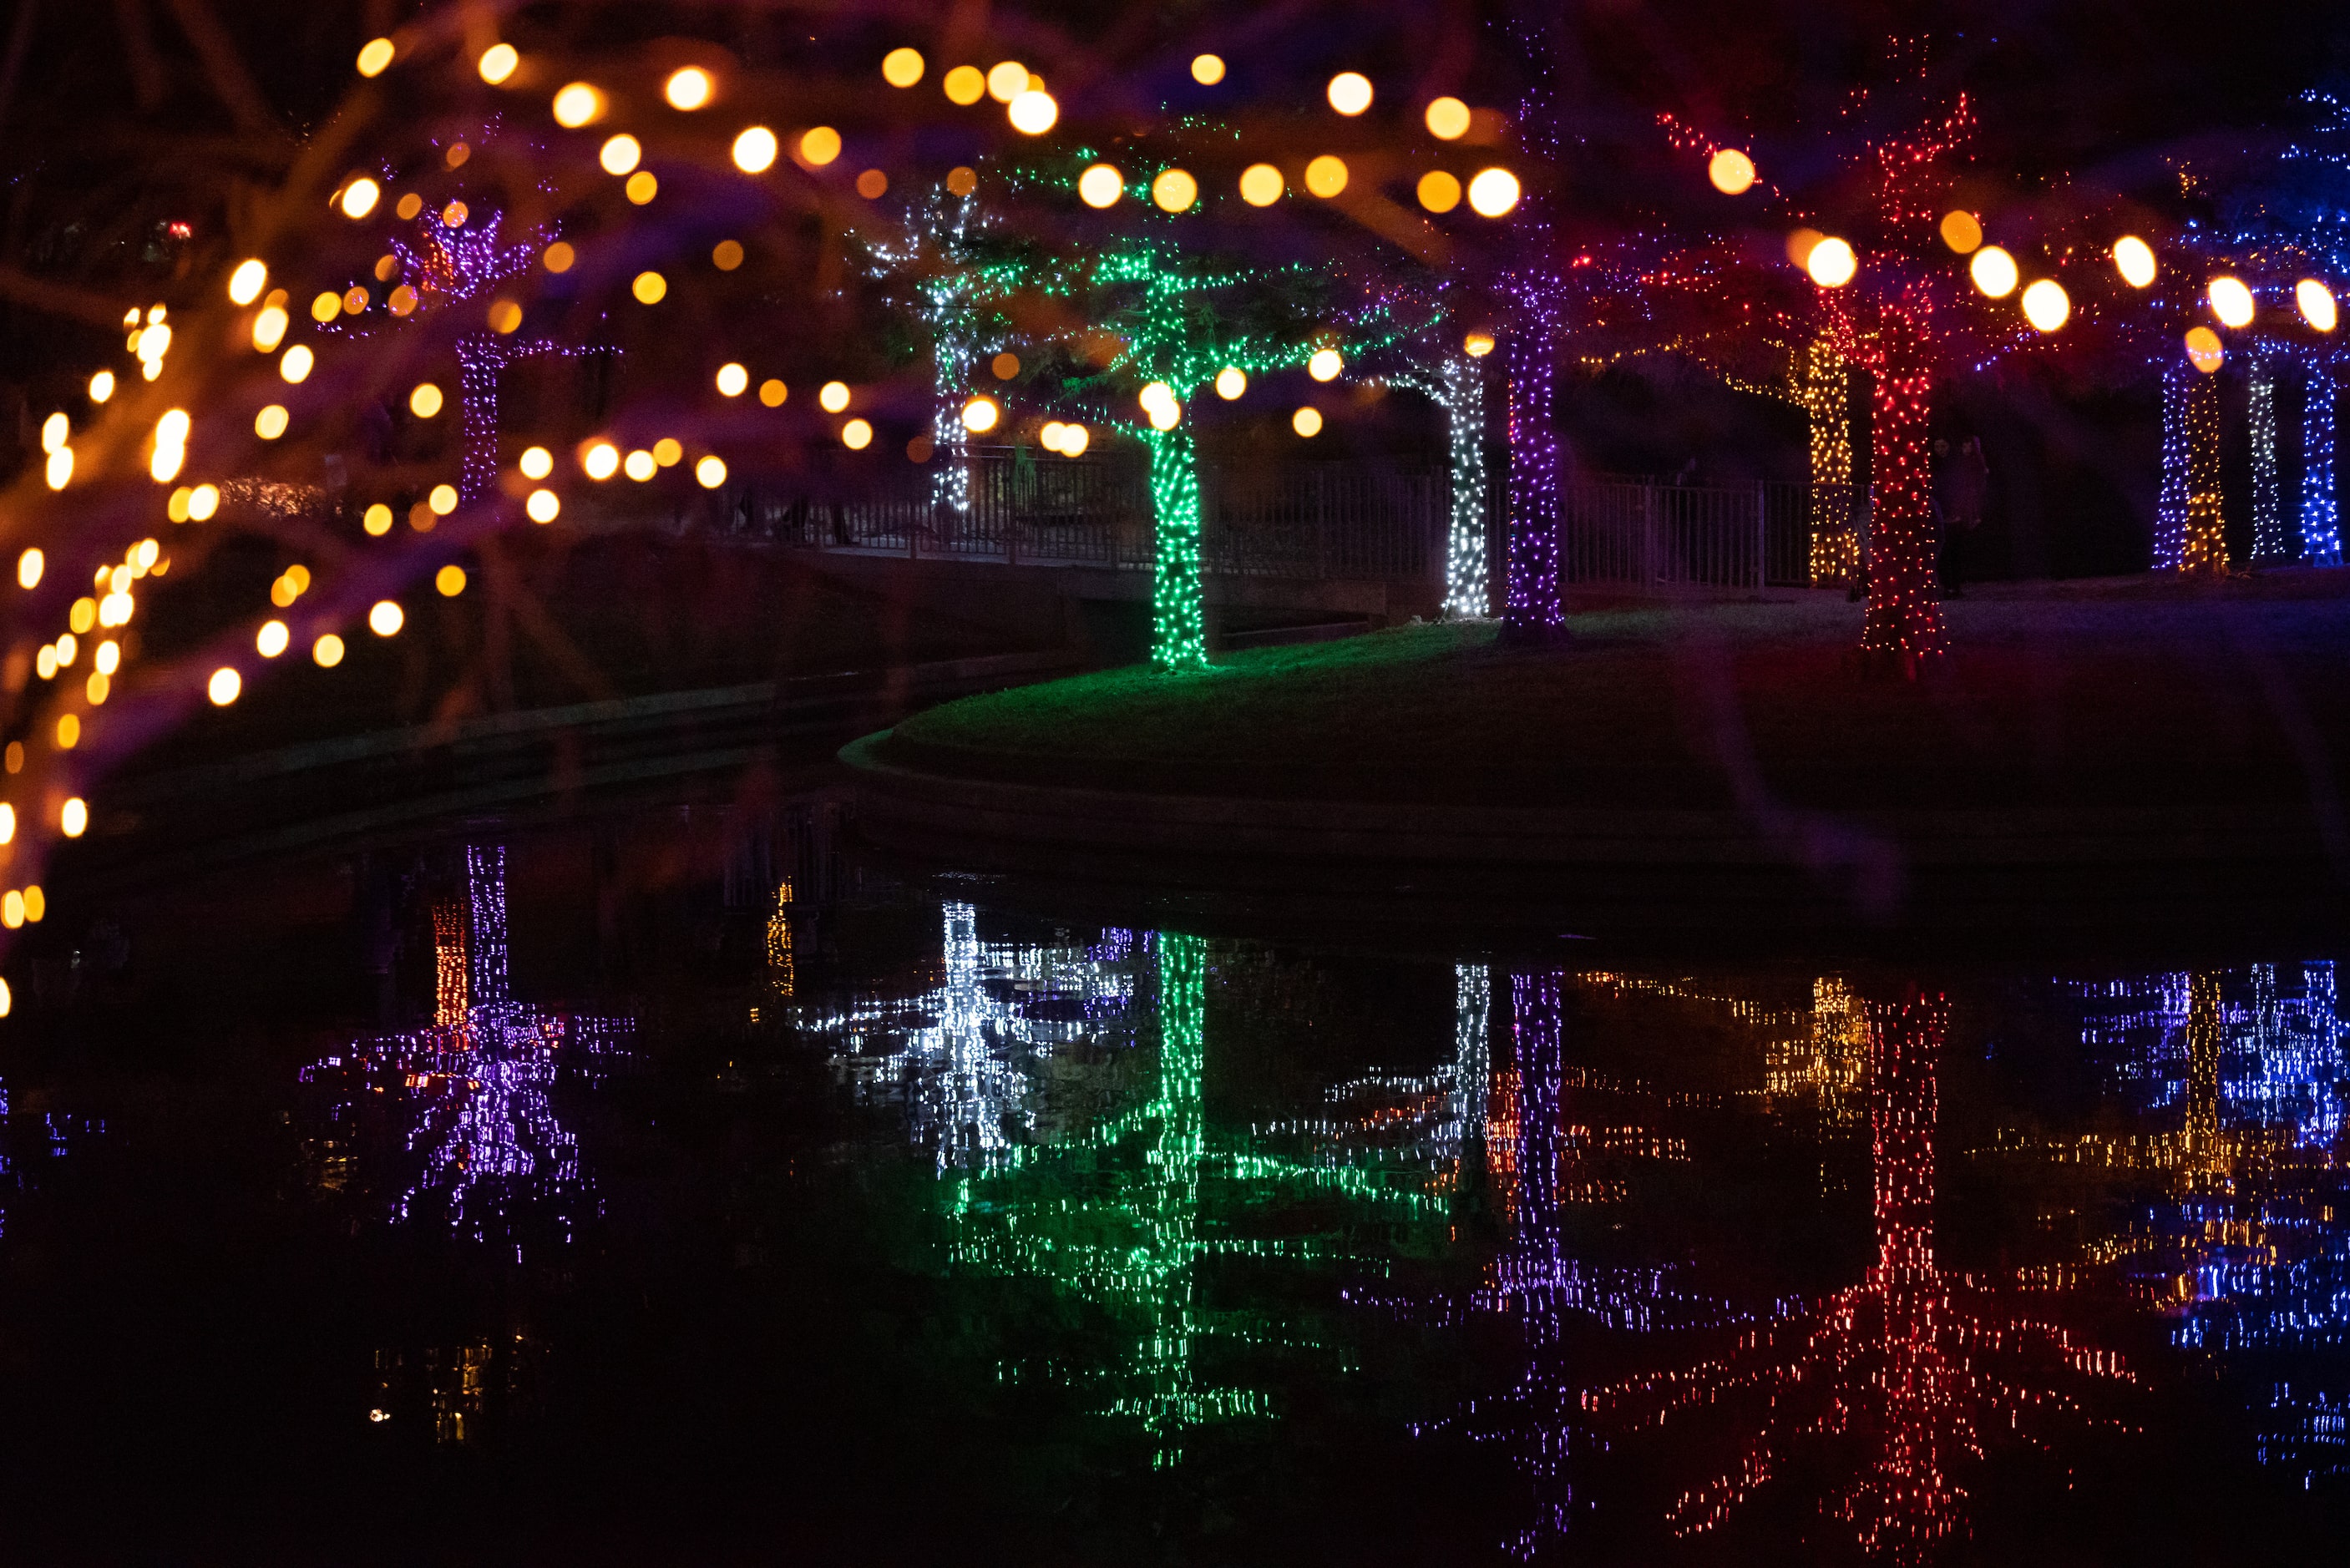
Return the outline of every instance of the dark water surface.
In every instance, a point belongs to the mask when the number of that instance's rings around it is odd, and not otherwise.
[[[1700,967],[1616,960],[1600,939],[1476,953],[1229,938],[1072,919],[983,883],[880,869],[843,849],[835,806],[818,799],[761,815],[700,808],[323,858],[53,913],[14,963],[20,1007],[0,1037],[0,1529],[10,1562],[1613,1563],[2230,1563],[2336,1560],[2350,1511],[2350,1241],[2344,1007],[2325,953],[2173,955],[2151,965]]]

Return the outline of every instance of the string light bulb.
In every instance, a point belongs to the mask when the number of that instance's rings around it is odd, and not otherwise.
[[[1150,184],[1153,202],[1167,213],[1179,213],[1189,210],[1198,199],[1197,180],[1188,171],[1179,168],[1170,168],[1158,174]]]
[[[2016,288],[2020,281],[2020,270],[2012,255],[1999,245],[1985,245],[1973,252],[1969,269],[1970,276],[1975,287],[1985,296],[1993,299],[2003,298]]]
[[[560,88],[552,100],[552,114],[557,124],[566,129],[577,129],[590,124],[602,117],[606,105],[604,95],[592,85],[585,82],[572,82]]]
[[[2023,314],[2033,327],[2043,334],[2054,332],[2062,327],[2069,317],[2071,307],[2066,293],[2054,279],[2040,279],[2025,288],[2021,301]]]
[[[2315,278],[2303,278],[2297,283],[2295,290],[2296,305],[2305,322],[2319,333],[2331,333],[2336,328],[2338,318],[2336,301],[2329,287]]]
[[[1081,200],[1088,206],[1097,209],[1106,209],[1115,204],[1124,195],[1125,184],[1123,176],[1115,166],[1105,162],[1093,164],[1079,175],[1076,188]]]
[[[739,133],[731,146],[730,154],[734,165],[744,173],[758,174],[772,167],[779,154],[779,142],[774,131],[764,125],[754,125]]]
[[[679,69],[667,78],[663,88],[664,99],[672,108],[681,111],[691,112],[705,107],[713,99],[715,84],[712,75],[702,67],[690,66]]]
[[[1491,166],[1474,175],[1468,184],[1468,202],[1472,210],[1482,216],[1494,220],[1506,215],[1517,206],[1522,192],[1519,181],[1509,170]]]
[[[1757,176],[1755,167],[1747,153],[1735,149],[1724,148],[1716,151],[1709,161],[1708,173],[1710,182],[1718,192],[1732,196],[1741,195],[1754,185]]]
[[[2225,349],[2218,335],[2208,327],[2199,326],[2189,329],[2184,337],[2184,345],[2189,361],[2197,370],[2207,375],[2217,371],[2224,362]]]
[[[1032,88],[1017,94],[1007,107],[1007,117],[1014,129],[1026,135],[1035,136],[1050,130],[1057,119],[1058,109],[1056,101],[1046,92]]]
[[[986,96],[987,83],[985,75],[975,67],[965,65],[951,68],[942,78],[941,87],[946,97],[958,106],[969,107]]]
[[[1023,63],[1009,60],[1000,62],[989,69],[985,78],[987,94],[997,101],[1007,105],[1022,92],[1028,89],[1032,74]]]
[[[1374,95],[1371,82],[1361,73],[1349,71],[1337,74],[1331,78],[1326,88],[1327,100],[1334,110],[1345,117],[1358,117],[1371,106]]]
[[[812,167],[823,167],[836,161],[844,147],[842,138],[837,130],[828,126],[816,126],[803,133],[799,142],[799,156],[802,161]]]
[[[2157,275],[2157,260],[2151,247],[2137,235],[2126,235],[2116,241],[2112,249],[2112,255],[2119,273],[2126,284],[2134,288],[2144,288],[2152,284]]]
[[[2250,326],[2255,313],[2255,302],[2249,287],[2239,279],[2228,275],[2212,279],[2208,289],[2208,299],[2214,315],[2225,325],[2234,329]]]
[[[1814,283],[1826,288],[1839,288],[1850,283],[1857,271],[1857,259],[1850,244],[1840,238],[1826,237],[1811,248],[1804,260],[1805,270]]]

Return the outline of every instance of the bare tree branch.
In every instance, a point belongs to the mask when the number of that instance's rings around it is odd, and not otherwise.
[[[4,121],[12,100],[17,78],[30,44],[37,13],[38,0],[19,0],[15,26],[10,37],[5,65],[0,65],[0,121]]]
[[[169,0],[172,13],[203,60],[213,90],[243,129],[255,131],[276,130],[278,127],[243,62],[235,45],[205,0]]]
[[[168,80],[142,0],[115,0],[118,22],[130,59],[136,103],[142,111],[152,111],[161,105],[168,90]]]
[[[82,289],[39,278],[0,263],[0,298],[99,326],[117,326],[121,321],[121,309],[105,298]]]

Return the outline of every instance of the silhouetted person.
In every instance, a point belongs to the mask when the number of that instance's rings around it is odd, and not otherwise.
[[[1945,597],[1960,597],[1965,542],[1980,527],[1988,483],[1988,465],[1977,438],[1968,437],[1953,455],[1946,440],[1934,442],[1938,473],[1936,503],[1940,526],[1939,573]]]

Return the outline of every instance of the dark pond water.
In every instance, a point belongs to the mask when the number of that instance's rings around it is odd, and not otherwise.
[[[19,1009],[0,1045],[0,1529],[22,1562],[1974,1563],[2334,1561],[2350,1511],[2350,1217],[2344,1015],[2332,958],[2296,950],[2142,966],[1686,966],[1612,959],[1605,939],[1475,953],[1232,938],[1074,918],[989,885],[862,864],[821,800],[760,815],[704,809],[370,851],[56,911],[20,956]]]

